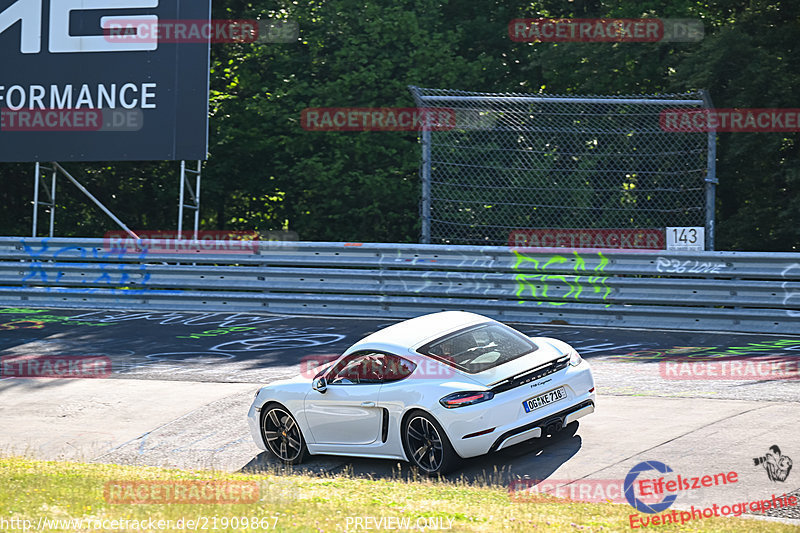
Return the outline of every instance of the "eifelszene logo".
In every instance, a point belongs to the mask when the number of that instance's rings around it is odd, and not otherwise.
[[[657,461],[647,461],[638,464],[630,470],[624,481],[623,487],[625,496],[629,504],[638,511],[649,514],[659,513],[667,509],[676,501],[678,491],[691,496],[691,491],[704,488],[738,483],[738,473],[733,471],[721,472],[699,476],[689,476],[678,473],[673,480],[663,476],[651,479],[638,479],[641,473],[654,470],[662,474],[673,473],[672,469],[665,464]],[[637,497],[637,493],[635,489],[638,484],[638,495],[645,497],[657,497],[663,494],[663,498],[659,501],[654,503],[648,503]]]
[[[634,489],[634,485],[640,473],[651,470],[655,470],[663,474],[672,472],[673,470],[665,464],[657,461],[646,461],[636,465],[630,470],[625,479],[624,484],[624,493],[628,503],[638,511],[653,514],[658,513],[667,509],[674,503],[677,498],[677,494],[668,494],[659,502],[651,504],[646,503],[636,497]]]

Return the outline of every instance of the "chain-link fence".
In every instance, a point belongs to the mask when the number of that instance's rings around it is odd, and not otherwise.
[[[542,228],[577,229],[663,229],[668,226],[706,226],[706,246],[713,250],[714,132],[676,132],[663,127],[663,112],[699,110],[712,107],[703,92],[652,96],[563,96],[483,93],[409,87],[419,107],[452,109],[455,113],[455,128],[435,127],[422,132],[422,243],[437,243],[506,245],[514,231]]]

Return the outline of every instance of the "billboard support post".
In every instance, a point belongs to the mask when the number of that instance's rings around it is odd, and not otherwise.
[[[32,236],[34,239],[37,235],[38,214],[39,198],[39,191],[40,169],[40,162],[35,162],[34,189],[33,213],[32,226]]]
[[[52,238],[54,235],[54,223],[56,203],[56,184],[57,172],[55,166],[48,169],[51,173],[51,180],[50,197],[51,201],[50,208],[49,236]]]
[[[181,171],[179,197],[178,224],[178,239],[182,238],[184,212],[184,208],[194,210],[193,240],[197,241],[198,237],[200,205],[200,194],[202,170],[202,161],[198,160],[196,169],[186,169],[186,160],[181,160]],[[193,189],[187,174],[195,174],[195,185]],[[188,191],[192,203],[188,204],[185,203],[185,191]]]
[[[56,182],[57,174],[60,173],[70,181],[86,196],[94,203],[131,237],[138,240],[140,238],[131,230],[101,202],[95,197],[75,178],[57,162],[52,162],[52,167],[43,167],[38,161],[35,165],[36,177],[34,187],[34,206],[32,230],[32,236],[36,238],[38,227],[38,207],[41,205],[50,207],[50,217],[49,236],[53,238],[54,232],[54,222],[56,202]],[[49,190],[45,182],[42,184],[49,198],[49,202],[39,202],[39,184],[42,170],[48,171],[52,171],[51,180],[51,186]]]
[[[35,165],[34,188],[33,214],[32,231],[32,236],[36,238],[38,231],[38,212],[40,206],[44,206],[50,209],[49,234],[50,238],[54,236],[54,222],[56,202],[56,182],[57,172],[55,168],[45,167],[38,162]],[[46,182],[42,180],[43,171],[47,171],[51,172],[51,184],[49,189]],[[48,197],[48,201],[40,201],[40,183]]]

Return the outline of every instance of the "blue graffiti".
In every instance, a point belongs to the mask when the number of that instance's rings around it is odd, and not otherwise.
[[[47,292],[70,293],[92,293],[99,292],[128,295],[145,293],[153,290],[146,286],[151,277],[144,262],[148,250],[141,250],[136,257],[139,264],[120,261],[130,258],[131,252],[122,247],[110,250],[101,250],[76,246],[51,247],[48,238],[44,238],[32,246],[23,239],[19,241],[28,256],[28,268],[21,281],[23,286],[43,284],[42,289]],[[79,281],[80,287],[56,287],[51,285],[68,282],[68,273],[63,267],[83,267],[88,273],[99,268],[97,273]],[[58,262],[59,256],[67,256],[87,262]],[[137,288],[127,287],[135,284]]]

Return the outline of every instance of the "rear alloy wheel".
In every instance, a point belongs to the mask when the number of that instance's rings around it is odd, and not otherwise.
[[[454,467],[457,459],[456,454],[441,426],[430,416],[422,412],[418,412],[411,415],[405,423],[403,434],[403,442],[406,453],[412,464],[428,475],[433,476],[446,473]]]
[[[305,442],[297,422],[287,410],[278,404],[273,404],[269,406],[265,406],[261,421],[262,438],[272,454],[286,464],[300,464],[307,453]]]

